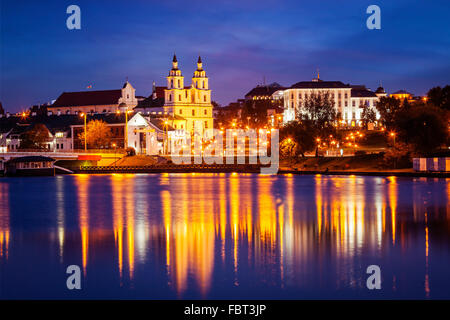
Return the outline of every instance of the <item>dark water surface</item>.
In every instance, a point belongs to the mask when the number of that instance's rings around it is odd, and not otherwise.
[[[115,174],[111,175],[78,175],[31,178],[0,178],[0,298],[144,298],[159,299],[186,298],[237,299],[248,298],[291,299],[318,298],[450,298],[450,180],[430,178],[413,178],[342,176],[265,176],[249,174]],[[82,290],[68,290],[66,286],[66,267],[73,264],[79,265],[82,272]],[[380,266],[382,278],[381,290],[368,290],[366,286],[366,268],[373,264]]]

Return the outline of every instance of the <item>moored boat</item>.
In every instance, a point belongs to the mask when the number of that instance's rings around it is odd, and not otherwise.
[[[49,157],[39,156],[25,156],[11,159],[5,163],[5,174],[8,176],[55,176],[55,169],[54,165],[55,159]]]

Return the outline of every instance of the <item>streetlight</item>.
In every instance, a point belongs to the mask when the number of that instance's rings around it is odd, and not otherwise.
[[[87,128],[86,123],[87,113],[82,113],[81,112],[80,117],[84,117],[84,139],[85,153],[87,150]]]
[[[390,136],[394,138],[393,139],[394,146],[395,148],[395,143],[396,133],[394,132],[390,132]]]
[[[124,112],[125,114],[125,127],[124,144],[125,144],[124,146],[125,150],[128,146],[128,113],[131,112],[132,112],[132,110],[128,110],[128,106],[126,106],[126,108]],[[119,115],[120,114],[120,110],[119,109],[115,112]]]
[[[114,151],[114,159],[115,159],[114,163],[114,167],[116,167],[116,161],[117,163],[116,154],[116,143],[113,143]]]
[[[165,154],[169,153],[167,152],[168,146],[168,131],[167,133],[168,120],[166,119],[164,119],[164,145],[163,147],[164,151],[163,149],[164,154]]]

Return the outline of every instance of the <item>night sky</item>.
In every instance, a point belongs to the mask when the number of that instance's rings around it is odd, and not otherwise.
[[[276,82],[287,87],[298,81],[311,80],[319,67],[321,79],[337,80],[353,84],[364,84],[375,91],[381,82],[388,92],[405,89],[417,95],[425,94],[430,87],[450,84],[450,0],[434,1],[417,0],[391,1],[338,0],[292,1],[231,1],[178,1],[172,0],[148,1],[79,1],[11,1],[1,0],[1,49],[0,100],[6,110],[13,112],[23,110],[34,104],[47,102],[57,98],[64,91],[81,91],[91,84],[94,90],[119,89],[127,77],[136,90],[136,95],[149,96],[153,80],[159,85],[165,85],[173,54],[177,54],[180,69],[185,77],[185,84],[189,85],[198,55],[202,56],[212,91],[212,99],[223,105],[242,97],[256,84]],[[381,7],[381,30],[367,30],[366,25],[366,7],[375,3]],[[71,3],[81,7],[81,30],[68,30],[66,26],[66,9]]]

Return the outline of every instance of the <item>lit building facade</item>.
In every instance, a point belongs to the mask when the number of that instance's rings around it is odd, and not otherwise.
[[[351,125],[352,126],[359,125],[362,119],[362,114],[365,107],[373,108],[376,114],[376,118],[379,119],[379,114],[375,107],[379,97],[376,93],[369,90],[363,86],[353,86],[345,84],[340,81],[324,81],[318,78],[311,81],[303,81],[295,84],[283,91],[284,105],[283,122],[287,123],[296,119],[298,114],[306,112],[303,107],[308,98],[313,95],[329,93],[334,104],[335,110],[340,116],[341,124]]]
[[[213,128],[213,107],[211,103],[211,91],[209,88],[208,78],[202,66],[202,62],[201,57],[198,58],[197,69],[194,73],[190,87],[184,87],[184,77],[178,67],[178,62],[175,54],[172,63],[172,68],[167,79],[167,89],[165,89],[164,109],[165,113],[169,115],[168,120],[170,125],[175,129],[180,130],[184,130],[189,133],[193,134],[195,132],[203,134],[204,130]]]
[[[119,105],[124,106],[130,110],[134,108],[138,103],[135,94],[135,89],[127,80],[121,89],[113,90],[84,91],[80,92],[65,92],[60,95],[52,105],[48,107],[48,111],[54,114],[60,115],[63,114],[97,113],[113,113],[117,111],[125,111],[123,110],[119,110]]]

